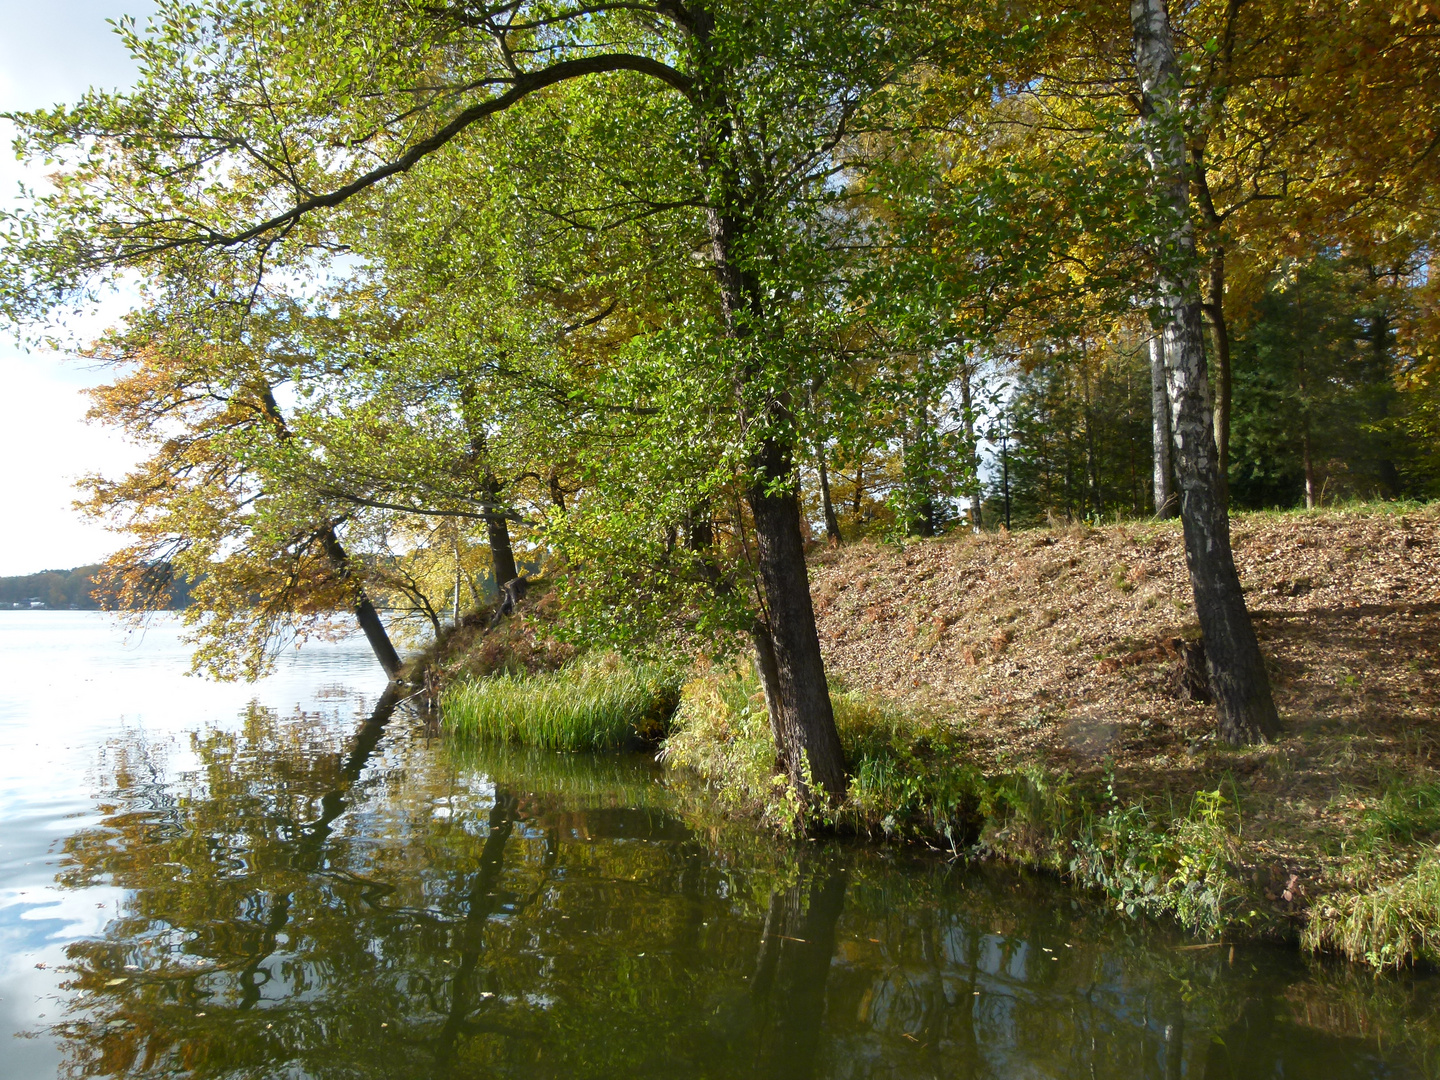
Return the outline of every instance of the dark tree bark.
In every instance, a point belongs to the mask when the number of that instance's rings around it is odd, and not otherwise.
[[[1303,421],[1302,442],[1302,463],[1303,467],[1306,510],[1315,510],[1318,504],[1318,493],[1313,458],[1310,425],[1308,418]]]
[[[509,534],[506,510],[501,501],[502,486],[488,458],[488,442],[474,387],[468,384],[462,387],[461,396],[466,425],[470,433],[469,460],[480,476],[481,513],[487,529],[487,539],[491,553],[495,585],[498,591],[518,576]],[[563,495],[559,495],[558,479],[552,472],[550,484],[552,498],[559,498],[563,510]]]
[[[1204,139],[1193,150],[1193,173],[1201,211],[1211,234],[1207,284],[1209,300],[1201,307],[1211,326],[1214,348],[1214,401],[1213,420],[1219,472],[1219,488],[1222,500],[1228,505],[1228,480],[1229,446],[1232,412],[1232,379],[1231,346],[1224,306],[1226,274],[1225,251],[1221,230],[1229,211],[1222,215],[1215,205],[1208,181]],[[1239,0],[1231,0],[1227,14],[1227,29],[1222,42],[1222,66],[1227,70],[1231,67],[1234,41],[1233,25],[1240,5]]]
[[[500,588],[518,576],[505,513],[499,502],[500,496],[500,486],[496,477],[488,470],[484,477],[484,500],[482,504],[482,514],[486,525],[488,541],[491,553],[496,586]]]
[[[1210,301],[1203,307],[1211,325],[1215,362],[1213,427],[1217,449],[1217,465],[1220,496],[1228,506],[1228,468],[1232,405],[1231,347],[1223,304],[1225,288],[1225,253],[1223,247],[1217,246],[1211,256],[1208,273]]]
[[[810,593],[797,492],[790,390],[759,390],[760,374],[747,360],[734,373],[741,429],[752,442],[745,495],[755,527],[763,618],[773,650],[781,737],[776,750],[802,797],[813,798],[812,784],[819,787],[825,800],[837,804],[848,790],[846,765],[833,714]],[[711,117],[701,161],[715,181],[706,219],[726,336],[735,339],[748,338],[756,321],[764,315],[762,287],[744,268],[746,216],[754,214],[723,145],[731,136],[723,80],[715,76],[696,86],[697,98]],[[713,26],[709,13],[701,6],[689,12],[687,28],[700,52],[709,53]]]
[[[777,748],[777,763],[782,770],[789,771],[789,766],[785,756],[785,750],[788,741],[783,716],[783,703],[780,692],[780,675],[771,632],[767,624],[757,619],[750,629],[755,652],[755,669],[763,690],[773,739]]]
[[[1100,485],[1098,455],[1095,436],[1094,405],[1089,364],[1088,344],[1082,338],[1082,356],[1081,367],[1083,402],[1083,413],[1086,490],[1086,495],[1082,502],[1082,514],[1086,500],[1090,504],[1092,512],[1098,517],[1103,514],[1103,505]]]
[[[559,479],[559,475],[557,470],[552,469],[549,474],[547,483],[552,502],[562,513],[566,511],[565,493]]]
[[[387,677],[393,681],[398,678],[403,664],[390,640],[378,613],[360,583],[352,581],[352,570],[348,554],[343,547],[332,526],[328,526],[321,531],[319,538],[329,560],[335,568],[341,579],[352,583],[354,591],[354,611],[358,622]]]
[[[1162,337],[1156,334],[1150,341],[1153,469],[1153,495],[1156,517],[1171,518],[1178,514],[1178,501],[1172,488],[1171,437],[1170,412]]]
[[[1007,420],[1007,426],[1001,436],[1002,490],[1004,514],[1004,524],[1007,531],[1011,528],[1011,492],[1008,468],[1008,443],[1009,433]]]
[[[1383,496],[1391,498],[1399,497],[1403,484],[1393,456],[1393,444],[1390,423],[1393,398],[1395,394],[1390,349],[1391,328],[1389,314],[1382,302],[1377,307],[1367,333],[1370,345],[1370,369],[1367,382],[1377,389],[1373,394],[1370,416],[1376,430],[1382,433],[1381,451],[1376,461],[1376,476]]]
[[[808,780],[821,787],[832,802],[844,797],[847,785],[844,755],[835,725],[808,582],[798,500],[792,488],[773,489],[790,481],[794,468],[788,447],[773,439],[766,439],[750,462],[753,476],[747,495],[755,525],[759,569],[770,638],[774,653],[782,737],[779,745],[788,773],[804,792]]]
[[[835,546],[842,544],[838,519],[833,503],[828,474],[826,449],[822,442],[817,448],[817,466],[825,524],[827,542]]]
[[[348,555],[341,544],[332,524],[328,524],[317,534],[328,559],[341,579],[352,584],[354,599],[354,613],[378,661],[391,682],[398,678],[403,665],[373,604],[360,583],[352,579],[352,569]],[[270,386],[266,384],[261,387],[260,404],[262,412],[282,440],[290,440],[291,434]]]
[[[1157,291],[1161,313],[1168,392],[1172,414],[1174,458],[1188,565],[1218,711],[1220,734],[1231,743],[1247,743],[1275,738],[1280,727],[1265,667],[1244,601],[1230,546],[1228,514],[1221,494],[1205,354],[1198,281],[1194,268],[1195,245],[1190,213],[1180,95],[1181,79],[1165,0],[1132,0],[1130,7],[1136,64],[1142,97],[1144,139],[1156,193],[1173,218],[1170,230],[1158,243]]]
[[[1314,510],[1318,504],[1318,495],[1312,448],[1311,400],[1308,391],[1308,367],[1306,363],[1305,351],[1302,347],[1298,354],[1297,373],[1297,383],[1302,405],[1301,424],[1301,438],[1302,460],[1306,510]]]

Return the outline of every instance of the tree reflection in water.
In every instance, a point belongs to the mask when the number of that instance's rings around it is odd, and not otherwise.
[[[693,825],[647,761],[452,749],[386,698],[355,735],[334,731],[316,718],[252,710],[241,729],[193,735],[194,769],[173,772],[165,751],[134,736],[104,750],[99,796],[104,821],[69,838],[59,882],[70,890],[111,883],[129,891],[103,936],[71,945],[70,1013],[62,1025],[69,1075],[130,1077],[938,1077],[1363,1077],[1429,1075],[1436,1060],[1435,981],[1419,977],[1376,981],[1338,967],[1308,966],[1281,950],[1183,949],[1162,931],[1110,916],[1043,879],[814,843],[782,845],[743,829]]]

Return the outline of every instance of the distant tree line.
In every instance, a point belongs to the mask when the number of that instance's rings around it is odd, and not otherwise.
[[[114,586],[110,584],[110,569],[105,564],[91,564],[66,570],[49,570],[29,575],[0,577],[0,608],[28,607],[37,600],[48,609],[113,610],[121,605]],[[179,610],[189,603],[189,582],[166,575],[169,580],[164,598],[157,597],[153,608]]]

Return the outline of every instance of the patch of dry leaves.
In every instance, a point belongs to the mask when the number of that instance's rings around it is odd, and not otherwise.
[[[1034,763],[1079,774],[1113,762],[1118,778],[1138,788],[1182,793],[1230,776],[1266,820],[1248,822],[1253,861],[1270,875],[1299,886],[1318,872],[1313,829],[1338,840],[1347,828],[1346,793],[1363,809],[1363,793],[1392,776],[1430,772],[1440,761],[1440,505],[1398,514],[1380,508],[1237,516],[1231,529],[1237,564],[1287,732],[1278,745],[1238,751],[1214,745],[1215,711],[1178,691],[1172,638],[1198,636],[1179,524],[1161,522],[960,536],[894,547],[867,542],[817,554],[812,563],[812,590],[827,666],[849,684],[943,717],[958,727],[974,760],[990,769]]]

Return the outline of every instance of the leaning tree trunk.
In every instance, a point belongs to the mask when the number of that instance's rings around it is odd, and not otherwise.
[[[354,611],[358,622],[379,662],[390,680],[397,680],[403,663],[390,640],[376,609],[363,588],[358,582],[354,582]],[[328,558],[342,580],[351,581],[352,569],[348,554],[343,548],[333,527],[327,526],[320,534],[319,538]]]
[[[352,569],[348,554],[341,545],[333,525],[326,525],[319,534],[321,545],[338,576],[353,585],[354,611],[358,622],[383,670],[392,682],[398,678],[403,665],[374,606],[360,582],[352,580]],[[260,408],[280,438],[286,442],[292,437],[270,386],[266,383],[260,387]]]
[[[809,587],[796,487],[794,445],[775,432],[793,430],[789,400],[783,392],[755,402],[754,373],[743,369],[736,376],[743,426],[756,431],[757,444],[750,456],[746,500],[752,513],[758,548],[757,563],[764,609],[762,616],[773,653],[773,663],[757,650],[757,668],[763,676],[772,672],[777,685],[767,689],[767,704],[778,701],[779,723],[772,712],[772,725],[779,734],[777,752],[794,784],[808,796],[810,785],[818,785],[830,802],[838,802],[846,793],[847,777],[843,751],[835,725]],[[732,256],[740,231],[736,219],[712,209],[707,218],[727,333],[737,338],[749,335],[749,320],[760,313],[760,289],[734,262]]]
[[[758,562],[780,707],[781,754],[791,777],[804,791],[811,782],[821,787],[832,801],[842,798],[847,787],[844,755],[835,725],[808,582],[798,499],[792,487],[783,486],[792,478],[794,466],[790,447],[775,439],[766,439],[751,461],[752,477],[747,495],[757,538]]]
[[[1171,433],[1170,412],[1162,337],[1156,335],[1151,338],[1149,345],[1151,371],[1153,474],[1153,494],[1156,516],[1162,518],[1173,518],[1178,511],[1177,500],[1171,486],[1172,467],[1171,462]]]
[[[828,473],[826,448],[823,441],[817,446],[817,464],[819,483],[822,499],[822,506],[825,522],[827,542],[836,547],[842,543],[838,518],[833,502]]]
[[[1131,0],[1135,59],[1142,97],[1144,142],[1156,192],[1172,219],[1168,232],[1158,243],[1157,289],[1173,430],[1174,458],[1188,565],[1205,646],[1211,684],[1219,710],[1221,736],[1234,744],[1274,738],[1280,725],[1262,657],[1244,601],[1230,546],[1228,515],[1221,496],[1210,392],[1208,387],[1194,237],[1191,225],[1182,121],[1181,82],[1165,0]]]

